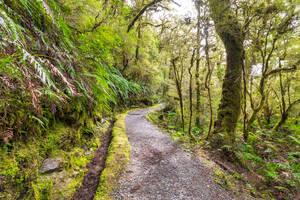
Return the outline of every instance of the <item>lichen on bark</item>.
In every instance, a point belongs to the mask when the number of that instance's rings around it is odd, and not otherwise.
[[[225,47],[226,51],[226,65],[225,76],[223,81],[222,90],[222,96],[221,101],[219,105],[217,119],[214,126],[214,135],[209,139],[217,146],[222,146],[225,144],[233,145],[235,140],[235,130],[238,119],[240,114],[241,94],[241,79],[242,75],[243,53],[243,36],[240,25],[237,20],[230,8],[230,1],[221,0],[223,1],[215,0],[209,0],[210,5],[211,15],[213,19],[215,24],[215,28],[217,33],[221,39]],[[221,133],[223,134],[216,134]]]

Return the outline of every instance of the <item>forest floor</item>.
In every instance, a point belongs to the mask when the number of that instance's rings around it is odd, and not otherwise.
[[[151,109],[143,109],[130,112],[126,118],[126,130],[131,147],[131,162],[128,168],[124,173],[121,179],[119,189],[114,192],[115,199],[119,200],[126,199],[158,199],[190,199],[213,200],[211,199],[225,200],[234,199],[227,191],[214,181],[213,171],[206,163],[205,158],[196,157],[183,149],[166,134],[162,133],[157,127],[147,120],[145,115],[149,113]]]

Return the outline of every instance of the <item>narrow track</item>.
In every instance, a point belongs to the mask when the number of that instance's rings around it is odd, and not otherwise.
[[[166,134],[162,133],[158,128],[147,120],[145,116],[149,111],[149,108],[130,112],[126,119],[126,129],[131,145],[131,163],[128,169],[124,174],[120,182],[120,187],[114,194],[115,199],[120,200],[142,200],[146,199],[157,200],[177,200],[181,199],[188,200],[228,200],[233,199],[221,186],[214,181],[212,171],[201,158],[197,158],[186,152]]]

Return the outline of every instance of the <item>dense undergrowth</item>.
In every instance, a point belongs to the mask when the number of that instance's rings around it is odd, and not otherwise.
[[[206,149],[210,158],[227,170],[221,171],[216,169],[215,173],[216,177],[216,181],[220,183],[223,187],[232,191],[238,195],[242,195],[245,192],[256,198],[271,199],[294,199],[300,186],[300,178],[299,174],[300,168],[299,157],[300,145],[299,140],[300,134],[299,126],[296,125],[299,119],[291,118],[280,131],[276,131],[272,130],[273,125],[279,120],[277,119],[272,120],[271,124],[267,124],[262,128],[256,125],[252,132],[250,132],[248,141],[244,142],[242,131],[242,124],[238,124],[236,146],[229,146],[223,147],[228,149],[226,156],[223,153],[223,149],[212,149],[206,139],[207,135],[207,131],[205,128],[193,127],[192,132],[196,141],[193,141],[193,137],[189,136],[187,132],[183,132],[180,125],[178,125],[179,116],[169,105],[163,110],[150,114],[150,119],[155,122],[163,129],[168,131],[171,135],[173,139],[183,144],[188,149],[196,153],[200,149]]]
[[[139,85],[126,80],[117,69],[104,62],[106,57],[101,54],[109,53],[105,46],[98,48],[99,40],[91,40],[87,34],[81,34],[75,39],[72,31],[64,20],[60,5],[54,1],[35,1],[25,0],[20,2],[12,1],[1,2],[1,93],[1,139],[6,142],[15,135],[24,136],[30,132],[37,133],[42,129],[51,125],[56,120],[77,120],[79,114],[84,113],[92,115],[93,110],[98,109],[104,112],[110,110],[110,105],[117,102],[118,97],[125,102],[130,95],[142,89]]]
[[[84,17],[78,19],[81,23],[74,29],[72,17],[72,5],[62,1],[49,0],[45,1],[31,0],[0,0],[0,134],[0,199],[51,199],[55,198],[70,199],[75,190],[80,184],[83,177],[86,165],[89,161],[95,149],[100,146],[99,135],[104,133],[106,121],[118,110],[129,105],[140,102],[141,98],[146,99],[150,92],[145,83],[140,84],[125,78],[113,61],[114,51],[122,45],[123,41],[113,28],[106,26],[94,32],[76,30],[91,27],[91,21],[82,22]],[[62,172],[57,172],[55,176],[47,175],[41,175],[38,170],[44,160],[49,157],[58,157],[62,159]]]

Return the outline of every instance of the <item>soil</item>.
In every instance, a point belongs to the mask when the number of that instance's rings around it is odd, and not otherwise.
[[[81,186],[77,190],[73,196],[72,200],[93,200],[94,197],[98,186],[101,173],[103,170],[105,166],[105,162],[108,150],[109,145],[111,140],[111,133],[113,125],[112,121],[110,126],[106,132],[100,136],[101,146],[95,151],[94,156],[90,163],[86,166],[88,170],[85,175]]]
[[[147,120],[145,116],[149,111],[149,109],[144,109],[131,112],[126,118],[126,130],[131,146],[131,162],[127,170],[123,175],[121,179],[119,189],[113,193],[116,200],[141,200],[145,199],[166,200],[177,200],[181,199],[188,200],[229,200],[233,198],[227,191],[214,181],[212,169],[205,164],[205,159],[196,157],[184,150],[166,134],[162,133],[157,127]]]

